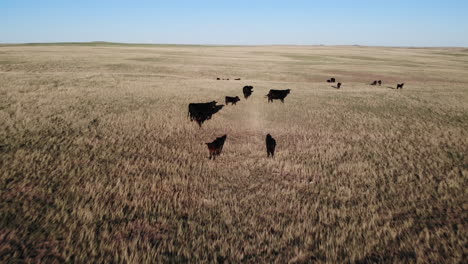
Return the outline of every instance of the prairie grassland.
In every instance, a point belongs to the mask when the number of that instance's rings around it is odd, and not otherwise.
[[[0,52],[0,262],[151,263],[161,262],[330,263],[458,263],[468,261],[468,224],[468,49],[454,48],[412,49],[408,48],[265,46],[261,47],[147,46],[94,44],[90,45],[2,45]],[[243,85],[255,86],[252,97],[222,110],[200,128],[186,117],[189,102],[224,101],[224,96],[241,96]],[[228,135],[222,155],[215,161],[210,161],[205,143],[224,134]],[[269,89],[292,89],[284,103],[268,104],[265,96]],[[266,133],[271,133],[278,143],[276,159],[266,159],[265,140]],[[336,90],[324,81],[333,76],[343,83],[342,89]],[[380,87],[366,84],[380,78],[385,83]],[[407,83],[402,91],[393,89],[398,81]],[[218,76],[232,81],[215,81]]]

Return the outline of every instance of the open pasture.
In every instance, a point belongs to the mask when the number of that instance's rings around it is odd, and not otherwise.
[[[348,263],[396,262],[407,263],[459,263],[467,260],[468,216],[468,48],[395,48],[348,46],[213,46],[119,45],[106,43],[49,45],[0,45],[0,262],[26,261],[90,263],[222,262],[235,263]],[[215,100],[224,105],[224,96],[238,96],[242,99],[235,105],[226,106],[200,128],[187,117],[188,104]],[[209,161],[206,143],[225,134],[227,138],[221,156]],[[269,103],[265,97],[270,89],[292,89],[284,102]],[[265,136],[269,133],[277,140],[275,159],[267,158]],[[252,96],[246,101],[241,93],[246,84],[254,87]],[[344,85],[338,90],[325,81],[333,76]],[[375,80],[383,80],[382,86],[367,85]],[[404,89],[396,90],[396,83],[405,83]]]

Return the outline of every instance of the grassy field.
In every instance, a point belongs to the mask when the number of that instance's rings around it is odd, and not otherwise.
[[[151,263],[161,262],[294,263],[462,263],[468,260],[468,48],[391,48],[348,46],[264,46],[256,47],[119,45],[109,43],[71,44],[55,45],[2,45],[0,52],[0,262]],[[241,96],[243,85],[255,86],[252,97],[233,106],[227,106],[200,128],[186,117],[189,102],[224,101],[224,96]],[[205,143],[225,134],[227,138],[222,155],[214,161],[210,161]],[[268,89],[292,89],[284,104],[267,102]],[[268,132],[277,140],[276,159],[266,159],[265,136]],[[344,84],[339,91],[324,81],[334,76]],[[381,87],[366,85],[377,78],[385,82]],[[392,89],[400,82],[407,83],[402,90]],[[232,79],[228,81],[216,81],[216,77]]]

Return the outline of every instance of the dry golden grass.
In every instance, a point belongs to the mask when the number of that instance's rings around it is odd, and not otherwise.
[[[458,263],[467,261],[468,213],[467,179],[468,167],[468,49],[426,49],[347,47],[235,47],[102,45],[74,45],[0,46],[0,262],[151,263],[159,262],[334,263],[414,263]],[[201,128],[187,119],[187,106],[189,102],[223,101],[225,95],[240,96],[244,85],[255,86],[252,98],[224,108]],[[224,134],[228,135],[222,156],[210,162],[205,143]],[[292,89],[284,103],[269,104],[264,96],[271,89]],[[264,139],[269,132],[278,142],[276,159],[267,159]],[[333,89],[324,80],[334,76],[344,83],[341,90]],[[365,85],[376,79],[383,79],[382,87]],[[389,89],[398,82],[406,82],[404,90]],[[232,81],[215,81],[218,76]]]

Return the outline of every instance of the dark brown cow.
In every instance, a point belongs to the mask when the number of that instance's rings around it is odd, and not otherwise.
[[[243,88],[243,92],[245,99],[247,99],[251,96],[253,92],[252,89],[253,91],[253,86],[244,86]]]
[[[211,161],[211,159],[215,160],[216,156],[218,156],[221,154],[227,135],[224,135],[224,136],[216,138],[213,142],[209,143],[204,143],[208,146],[209,154],[210,154],[209,158]]]
[[[241,80],[241,78],[237,78],[234,80]]]
[[[378,83],[379,86],[383,85],[382,84],[382,80],[379,80]]]
[[[377,85],[378,81],[374,80],[370,85]]]
[[[395,89],[403,89],[404,83],[400,83],[402,84],[397,84],[397,88]]]
[[[337,89],[340,89],[342,84],[342,83],[339,82],[337,85]]]
[[[276,140],[269,134],[267,134],[266,139],[266,145],[267,153],[267,157],[274,157],[275,150],[276,144]]]
[[[268,102],[273,102],[273,100],[281,100],[282,103],[284,103],[284,98],[289,94],[291,90],[290,89],[282,90],[275,90],[271,89],[267,95],[265,96],[268,97]]]
[[[220,78],[215,79],[218,80],[220,80]]]
[[[232,97],[226,96],[225,99],[225,103],[227,106],[230,102],[232,105],[236,105],[237,102],[241,100],[240,99],[238,96],[234,97]]]
[[[335,78],[332,78],[326,81],[329,83],[335,83],[336,82]]]

